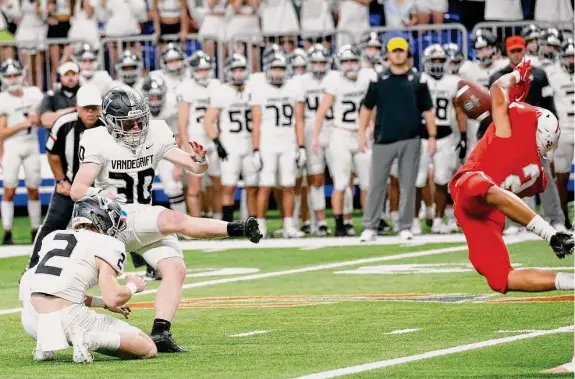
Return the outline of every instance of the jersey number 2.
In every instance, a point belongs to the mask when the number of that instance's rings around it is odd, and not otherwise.
[[[503,182],[500,187],[504,189],[512,192],[518,194],[529,188],[531,186],[536,182],[540,175],[540,170],[537,164],[532,163],[523,167],[522,172],[523,178],[517,175],[509,175]]]
[[[62,257],[69,258],[77,244],[77,238],[72,234],[56,234],[53,240],[58,241],[66,241],[66,247],[63,249],[53,249],[47,253],[39,264],[35,272],[37,274],[45,274],[57,276],[60,276],[62,268],[54,266],[50,266],[46,264],[51,258],[56,257]]]

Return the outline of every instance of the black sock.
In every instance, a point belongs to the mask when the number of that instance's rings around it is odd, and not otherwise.
[[[233,221],[234,207],[233,205],[226,205],[222,206],[222,220],[227,222],[231,222]]]
[[[336,229],[342,229],[344,228],[344,224],[343,215],[334,215],[336,225]]]
[[[169,332],[171,327],[171,322],[163,319],[155,318],[157,319],[154,319],[152,331],[152,335],[164,333],[162,332],[167,331]]]
[[[245,222],[243,221],[232,221],[227,224],[227,232],[229,237],[242,237],[245,235],[245,231],[244,226]]]

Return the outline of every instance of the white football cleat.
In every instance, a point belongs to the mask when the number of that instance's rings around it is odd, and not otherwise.
[[[413,239],[413,235],[411,231],[406,229],[399,232],[399,239],[402,241],[408,241]]]
[[[434,234],[447,234],[448,232],[445,224],[443,224],[443,220],[441,218],[435,217],[437,218],[433,218],[433,223],[431,228],[431,232]]]
[[[286,238],[301,238],[305,236],[305,233],[302,232],[298,230],[293,227],[290,227],[283,229],[283,237]]]
[[[376,241],[377,239],[377,233],[375,230],[367,229],[363,231],[360,237],[360,242],[369,242]]]
[[[392,230],[394,233],[398,233],[399,231],[399,212],[395,211],[393,212],[391,212],[390,217],[392,225]]]
[[[421,222],[419,218],[414,218],[412,222],[411,231],[412,234],[415,235],[421,235],[422,233]]]
[[[93,363],[93,357],[90,350],[87,342],[85,342],[84,335],[84,331],[80,327],[74,326],[71,331],[70,338],[74,349],[73,356],[73,361],[76,363]]]
[[[54,359],[54,352],[52,351],[42,351],[38,349],[34,349],[33,354],[33,360],[36,361],[49,361]]]
[[[569,231],[565,226],[565,225],[560,223],[556,223],[551,226],[558,232],[567,233],[569,233]]]

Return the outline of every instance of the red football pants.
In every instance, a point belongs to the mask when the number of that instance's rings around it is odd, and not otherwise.
[[[484,276],[492,290],[502,293],[506,293],[508,276],[512,268],[510,263],[508,251],[502,237],[502,233],[505,225],[505,216],[495,208],[487,204],[486,195],[489,188],[495,185],[491,179],[481,172],[469,172],[454,178],[450,184],[450,189],[454,202],[454,210],[455,216],[464,233],[468,244],[470,261],[479,274]]]

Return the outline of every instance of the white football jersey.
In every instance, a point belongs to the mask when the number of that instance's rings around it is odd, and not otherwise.
[[[168,74],[162,70],[155,70],[150,72],[149,75],[158,77],[163,79],[168,91],[176,92],[178,87],[184,82],[186,82],[189,78],[191,81],[191,69],[187,68],[182,75],[178,76]]]
[[[262,85],[262,83],[266,83],[266,79],[265,74],[264,72],[257,72],[250,74],[247,85],[248,86],[252,88],[260,88],[258,87]]]
[[[430,75],[426,73],[422,73],[422,79],[426,81],[432,98],[436,114],[436,126],[447,126],[451,127],[456,123],[455,116],[455,110],[453,102],[453,99],[456,95],[460,78],[458,76],[447,74],[439,79],[435,79]]]
[[[0,115],[7,115],[7,128],[11,127],[24,120],[28,114],[37,112],[44,96],[40,89],[34,86],[23,87],[23,96],[19,97],[13,95],[7,91],[0,93]],[[9,141],[22,140],[29,140],[33,142],[37,141],[36,125],[30,128],[20,130],[15,134],[5,139],[5,143]]]
[[[554,96],[554,101],[558,117],[561,130],[566,131],[568,130],[573,131],[575,127],[575,98],[574,79],[573,75],[568,73],[558,62],[555,65],[549,66],[545,69],[550,84],[553,90]]]
[[[31,269],[33,276],[29,279],[30,293],[44,293],[65,299],[75,303],[84,303],[87,291],[98,284],[99,271],[96,265],[96,257],[105,261],[119,274],[123,272],[125,266],[126,256],[125,245],[117,239],[107,235],[87,230],[59,230],[51,233],[42,239],[42,247],[39,253],[39,264]]]
[[[323,79],[316,79],[312,73],[307,73],[301,76],[300,82],[304,92],[306,105],[305,108],[305,124],[306,128],[314,128],[314,121],[325,92],[325,88]],[[333,126],[334,115],[333,114],[333,107],[330,108],[325,117],[324,126]],[[326,75],[332,75],[332,71],[328,71]]]
[[[220,134],[219,138],[227,150],[235,152],[239,154],[246,154],[252,150],[252,121],[250,101],[251,96],[249,87],[245,86],[243,91],[239,91],[236,86],[226,83],[218,86],[212,86],[210,93],[210,106],[220,110],[219,120]]]
[[[296,103],[305,101],[304,94],[300,84],[299,80],[293,78],[288,80],[280,87],[276,87],[266,82],[253,83],[258,87],[251,87],[251,106],[261,106],[261,116],[260,138],[264,143],[277,144],[296,144],[295,126],[295,109]]]
[[[93,76],[89,79],[85,79],[84,77],[80,76],[80,85],[91,84],[95,85],[99,90],[102,97],[113,87],[113,80],[107,71],[103,70],[99,70],[94,72]]]
[[[476,82],[487,87],[489,83],[489,79],[492,74],[497,71],[493,65],[486,67],[480,65],[478,61],[471,60],[469,61],[465,61],[461,66],[457,74],[463,79],[471,81]]]
[[[207,86],[200,85],[194,79],[187,79],[177,88],[176,93],[178,103],[185,102],[190,104],[188,120],[188,132],[190,137],[206,136],[207,134],[204,127],[204,119],[205,113],[210,104],[210,92],[212,91],[212,87],[219,87],[219,81],[212,78]]]
[[[150,120],[148,132],[145,141],[136,149],[135,153],[127,147],[117,141],[110,135],[105,127],[92,128],[85,131],[80,142],[79,155],[81,162],[90,162],[100,165],[100,171],[94,183],[94,187],[120,194],[125,196],[127,205],[134,204],[152,204],[152,186],[158,162],[163,159],[167,152],[173,148],[177,147],[173,134],[166,122],[162,120]]]
[[[163,107],[157,115],[151,114],[154,119],[162,120],[166,121],[172,132],[175,135],[179,134],[178,123],[178,106],[175,93],[171,92],[167,92],[164,99]]]
[[[334,107],[334,126],[350,130],[358,130],[358,117],[361,103],[369,86],[370,82],[377,80],[377,75],[373,69],[362,68],[358,73],[357,80],[353,81],[348,79],[339,71],[330,71],[323,80],[322,85],[325,89],[325,93],[335,96]]]

